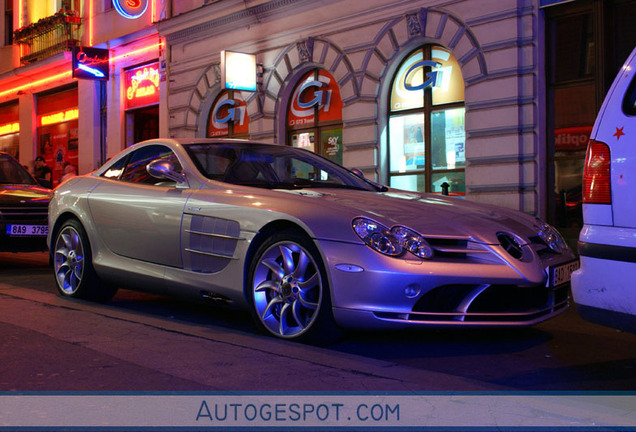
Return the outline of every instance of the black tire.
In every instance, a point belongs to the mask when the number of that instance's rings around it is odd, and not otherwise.
[[[93,268],[90,244],[85,230],[79,221],[75,219],[69,219],[58,230],[52,245],[53,266],[56,284],[59,293],[64,297],[93,300],[102,302],[110,299],[118,290],[102,283]]]
[[[246,283],[246,288],[252,316],[258,328],[268,334],[283,339],[322,345],[334,342],[341,336],[341,331],[336,325],[333,317],[329,286],[324,265],[316,247],[307,236],[296,230],[284,230],[271,236],[259,245],[250,263]]]

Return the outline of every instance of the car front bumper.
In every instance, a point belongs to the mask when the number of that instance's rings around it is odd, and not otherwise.
[[[430,261],[387,257],[372,250],[366,246],[331,242],[321,242],[330,278],[334,316],[338,324],[346,328],[391,328],[413,326],[529,326],[548,319],[564,311],[568,305],[569,282],[555,287],[547,286],[546,263],[536,258],[535,262],[517,267],[511,266],[501,259],[434,259]],[[563,257],[564,263],[572,257]]]

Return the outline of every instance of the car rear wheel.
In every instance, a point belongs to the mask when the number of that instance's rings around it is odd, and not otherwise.
[[[103,301],[109,300],[117,290],[101,283],[92,266],[92,258],[89,241],[85,231],[80,222],[71,218],[62,225],[55,238],[53,253],[53,264],[56,282],[59,293],[65,297]]]
[[[333,319],[328,282],[322,261],[315,245],[304,235],[294,230],[288,230],[272,235],[260,245],[252,261],[248,277],[251,312],[258,326],[270,334],[284,339],[323,344],[334,341],[341,334]]]

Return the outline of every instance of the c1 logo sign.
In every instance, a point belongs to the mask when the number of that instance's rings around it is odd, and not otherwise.
[[[113,5],[119,14],[124,17],[128,19],[135,19],[141,17],[145,12],[148,6],[148,0],[113,0]]]
[[[408,69],[405,75],[403,84],[405,89],[409,91],[416,91],[429,87],[438,87],[441,83],[441,71],[435,69],[439,68],[443,65],[437,62],[424,60],[415,64]],[[409,78],[411,73],[425,67],[430,67],[433,69],[425,74],[426,79],[421,85],[411,86]]]

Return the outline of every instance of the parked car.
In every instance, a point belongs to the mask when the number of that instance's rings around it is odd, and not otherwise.
[[[103,300],[110,298],[119,286],[228,303],[251,310],[255,323],[263,330],[284,339],[326,342],[344,328],[400,328],[408,326],[496,326],[531,325],[559,314],[567,307],[570,271],[579,263],[556,229],[534,217],[520,212],[437,195],[392,190],[371,182],[317,154],[297,148],[232,140],[186,140],[156,139],[132,146],[90,175],[70,179],[55,190],[50,209],[50,245],[57,285],[62,296]]]
[[[48,232],[48,206],[52,191],[39,185],[34,178],[14,157],[7,153],[0,152],[0,252],[25,252],[44,251],[48,250],[46,240]]]
[[[599,112],[588,145],[583,180],[583,217],[584,225],[579,238],[579,251],[581,259],[581,268],[574,274],[572,284],[573,297],[579,314],[587,320],[636,333],[636,290],[633,283],[636,278],[636,156],[636,50],[634,50],[620,71],[609,91]]]

